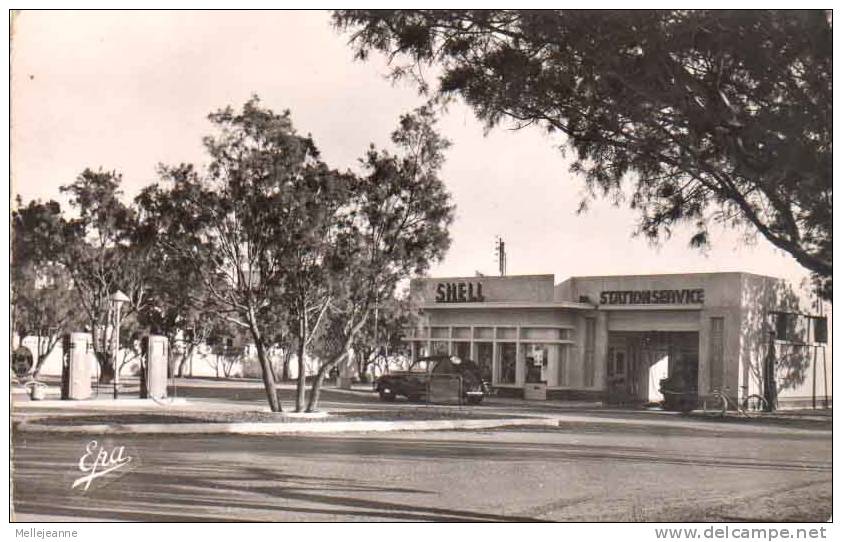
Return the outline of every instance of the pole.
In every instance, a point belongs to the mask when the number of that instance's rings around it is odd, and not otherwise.
[[[500,242],[500,249],[499,247],[500,255],[500,276],[502,277],[506,275],[506,267],[507,265],[505,247],[505,243],[501,237]]]
[[[826,409],[828,408],[828,390],[826,358],[826,348],[822,345],[823,357],[823,363],[824,385],[824,393],[823,408]]]
[[[816,365],[818,362],[819,349],[818,345],[814,345],[813,348],[813,410],[816,410]]]
[[[114,345],[113,363],[114,367],[113,390],[113,398],[118,399],[119,379],[119,375],[120,369],[118,361],[119,348],[120,334],[119,336],[120,328],[120,318],[121,304],[116,302],[116,319],[114,329],[115,336]]]
[[[767,412],[773,412],[776,410],[777,396],[775,373],[776,364],[775,347],[775,332],[770,332],[768,349],[766,357],[764,361],[763,374],[763,395],[767,402]]]

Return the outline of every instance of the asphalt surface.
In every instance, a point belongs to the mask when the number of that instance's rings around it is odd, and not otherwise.
[[[121,436],[99,438],[82,435],[14,433],[12,454],[14,519],[21,521],[89,520],[98,521],[673,521],[825,521],[831,514],[831,434],[827,425],[822,429],[763,426],[698,429],[698,420],[651,426],[645,422],[666,417],[636,412],[614,413],[630,423],[601,424],[598,418],[611,412],[594,412],[592,422],[567,423],[558,428],[514,428],[507,430],[276,436]],[[92,481],[87,491],[70,487],[82,474],[78,462],[92,439],[109,451],[122,445],[131,462]],[[211,384],[190,387],[192,396],[260,404],[262,389]],[[325,394],[325,407],[424,408],[407,403],[384,405],[365,392],[332,392]],[[522,405],[509,408],[523,412],[562,407]],[[505,404],[492,402],[483,409],[505,410]]]

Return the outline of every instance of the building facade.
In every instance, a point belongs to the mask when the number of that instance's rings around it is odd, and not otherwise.
[[[752,393],[762,393],[764,373],[771,355],[781,406],[830,405],[832,392],[829,342],[815,307],[807,307],[809,301],[780,279],[744,273],[688,274],[574,277],[556,284],[552,275],[434,278],[416,279],[410,284],[411,296],[422,316],[405,337],[413,359],[443,352],[475,360],[500,394],[520,395],[534,383],[545,385],[549,398],[591,400],[622,404],[640,404],[662,400],[661,387],[678,393],[695,392],[702,400],[717,388],[738,400]]]

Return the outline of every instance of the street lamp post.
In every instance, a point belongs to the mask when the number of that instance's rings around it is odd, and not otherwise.
[[[119,290],[109,297],[109,301],[115,306],[115,317],[114,330],[115,336],[113,358],[114,373],[113,384],[113,398],[118,399],[119,379],[119,372],[120,370],[117,358],[119,353],[121,314],[121,306],[125,303],[130,301],[127,295]]]

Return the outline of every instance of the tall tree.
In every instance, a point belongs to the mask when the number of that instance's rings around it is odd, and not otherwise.
[[[56,257],[60,250],[60,236],[51,235],[60,230],[61,212],[59,204],[53,201],[48,202],[32,201],[24,206],[19,196],[12,214],[11,302],[12,312],[12,330],[21,339],[32,334],[36,339],[32,375],[37,378],[43,364],[65,333],[72,331],[72,326],[79,322],[77,306],[78,300],[69,276]]]
[[[321,363],[308,400],[307,411],[317,409],[322,384],[326,376],[347,354],[377,304],[392,297],[399,282],[414,274],[422,274],[445,253],[450,243],[448,228],[453,216],[453,207],[444,184],[438,176],[449,142],[435,131],[435,117],[430,107],[425,106],[401,117],[399,126],[392,134],[392,141],[399,150],[397,154],[371,148],[361,162],[365,170],[364,176],[354,178],[348,205],[338,219],[344,223],[335,239],[327,262],[334,275],[342,278],[331,283],[332,291],[325,332],[329,340],[326,346],[329,353]]]
[[[143,205],[138,205],[140,217],[138,228],[138,236],[155,238],[153,245],[153,255],[156,265],[150,268],[148,274],[147,302],[137,314],[137,321],[141,327],[151,333],[166,336],[169,346],[169,370],[172,375],[182,376],[186,363],[191,359],[195,349],[206,341],[213,328],[220,324],[212,313],[204,309],[204,303],[195,301],[204,299],[207,293],[194,269],[168,254],[163,245],[156,240],[162,226],[156,217],[147,213]],[[139,196],[138,201],[142,200],[144,196]]]
[[[334,286],[345,278],[340,275],[349,272],[349,268],[340,268],[334,265],[336,252],[345,234],[344,230],[347,226],[344,212],[347,205],[350,176],[324,171],[292,187],[281,207],[286,219],[283,231],[278,233],[276,240],[282,248],[284,264],[284,287],[279,302],[284,311],[283,326],[295,340],[297,365],[296,412],[305,411],[306,395],[307,357],[310,346],[324,324],[325,316],[336,294]],[[290,344],[289,336],[283,343]]]
[[[311,138],[298,135],[294,129],[288,112],[277,114],[261,106],[257,97],[252,97],[239,112],[227,107],[208,116],[218,133],[203,140],[211,160],[206,175],[201,175],[190,165],[160,168],[165,185],[154,185],[144,190],[137,200],[145,215],[153,217],[158,225],[158,241],[174,264],[190,268],[206,295],[191,298],[191,303],[246,331],[250,336],[256,348],[268,401],[273,411],[281,411],[281,405],[268,351],[285,323],[284,301],[301,299],[303,310],[312,310],[311,298],[301,295],[299,288],[321,281],[311,273],[314,266],[301,267],[301,262],[311,263],[319,254],[312,247],[330,242],[327,225],[332,221],[342,188],[342,178],[320,161],[318,151]]]
[[[100,367],[100,381],[109,383],[114,376],[116,362],[113,351],[116,338],[113,304],[109,297],[119,289],[129,296],[131,302],[122,311],[127,327],[146,301],[147,274],[151,261],[152,242],[148,236],[144,238],[138,236],[136,211],[123,202],[121,188],[122,176],[118,172],[86,169],[77,178],[75,182],[61,187],[61,191],[68,194],[76,216],[62,219],[57,230],[49,233],[59,238],[57,256],[72,279],[92,337],[92,347]]]
[[[387,53],[396,77],[415,75],[423,90],[428,86],[418,68],[432,64],[441,69],[436,92],[441,96],[461,96],[490,128],[506,118],[521,126],[536,124],[565,135],[576,156],[572,169],[584,175],[589,191],[588,199],[605,195],[619,201],[624,193],[631,208],[639,212],[638,232],[655,241],[683,222],[693,226],[692,247],[709,244],[708,227],[713,221],[759,233],[810,271],[822,295],[829,299],[832,291],[832,17],[824,11],[710,11],[688,10],[653,11],[523,10],[347,10],[334,13],[336,27],[353,32],[351,40],[358,57],[365,60],[373,49]]]

